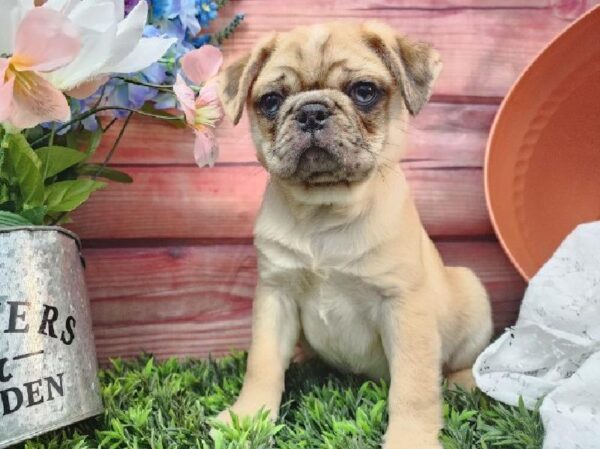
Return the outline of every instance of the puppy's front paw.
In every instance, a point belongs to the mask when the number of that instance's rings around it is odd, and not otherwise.
[[[400,432],[388,430],[384,438],[382,449],[443,449],[442,444],[437,440],[437,435],[433,436],[421,433],[411,432]]]
[[[407,439],[400,442],[396,442],[391,440],[385,440],[383,444],[382,449],[443,449],[442,445],[438,442],[424,443],[414,442]]]

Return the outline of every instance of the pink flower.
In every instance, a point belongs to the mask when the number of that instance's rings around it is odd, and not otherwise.
[[[222,114],[217,95],[215,83],[211,83],[202,87],[197,97],[193,91],[185,82],[182,77],[178,74],[173,88],[186,119],[187,124],[194,129],[196,137],[194,148],[194,158],[199,167],[207,166],[213,166],[218,155],[218,149],[213,130],[216,125],[221,118]]]
[[[0,58],[0,122],[7,122],[18,129],[29,128],[47,121],[67,121],[70,117],[70,109],[64,95],[37,72],[49,72],[68,64],[77,56],[81,44],[77,30],[71,22],[58,12],[43,8],[33,8],[25,16],[18,26],[11,55],[7,58]]]
[[[182,69],[186,76],[197,85],[204,84],[197,96],[178,73],[173,89],[183,111],[188,125],[193,128],[196,136],[194,147],[194,155],[196,163],[201,167],[208,165],[213,166],[218,155],[218,148],[213,130],[221,119],[223,114],[219,103],[216,84],[208,80],[218,72],[223,60],[222,55],[219,49],[208,44],[199,49],[187,53],[182,59]]]
[[[181,60],[182,70],[188,79],[197,85],[200,85],[216,75],[218,72],[223,62],[222,52],[216,47],[211,45],[204,45],[198,49],[189,52],[184,55]]]

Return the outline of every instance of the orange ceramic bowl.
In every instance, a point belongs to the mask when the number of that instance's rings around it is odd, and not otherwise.
[[[493,225],[505,250],[516,267],[526,279],[530,279],[552,254],[559,244],[578,224],[600,219],[600,7],[596,7],[570,26],[546,47],[523,73],[503,101],[493,125],[487,147],[484,172],[486,197]]]

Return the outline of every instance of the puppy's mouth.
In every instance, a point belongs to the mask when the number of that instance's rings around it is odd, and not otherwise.
[[[301,152],[294,172],[292,176],[297,179],[305,183],[312,184],[331,184],[344,181],[341,177],[341,165],[338,157],[330,152],[327,148],[316,145],[312,145]]]

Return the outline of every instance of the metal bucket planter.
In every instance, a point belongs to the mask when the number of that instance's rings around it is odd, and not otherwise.
[[[0,229],[0,449],[32,437],[100,413],[103,409],[97,377],[97,365],[91,323],[90,311],[83,274],[83,260],[80,254],[80,242],[76,235],[59,227],[21,227]]]

